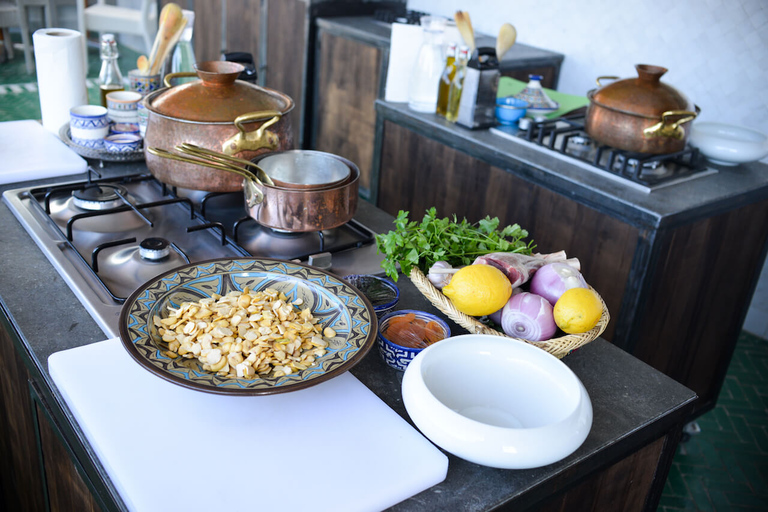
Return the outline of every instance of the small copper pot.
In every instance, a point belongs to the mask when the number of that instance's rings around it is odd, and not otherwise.
[[[274,229],[292,232],[320,231],[337,227],[351,220],[357,209],[360,171],[354,163],[337,155],[305,150],[293,150],[308,153],[330,156],[339,160],[349,167],[350,171],[349,177],[340,183],[326,188],[316,189],[303,187],[287,188],[272,186],[253,180],[245,180],[244,194],[249,215],[260,224]],[[266,155],[252,160],[256,164]]]
[[[184,162],[167,159],[148,152],[146,148],[152,147],[170,151],[179,144],[188,143],[207,149],[248,160],[268,152],[293,148],[290,114],[294,107],[294,101],[283,93],[238,80],[243,65],[225,61],[200,62],[196,67],[199,80],[176,86],[170,85],[175,78],[192,76],[196,73],[176,73],[166,76],[164,88],[149,94],[142,101],[148,112],[148,122],[145,137],[145,158],[149,171],[161,182],[183,188],[214,192],[235,192],[243,189],[243,180],[235,174]]]
[[[604,86],[600,81],[619,78],[611,76],[599,77],[596,82],[600,88],[588,92],[587,96],[590,102],[586,112],[585,131],[596,141],[615,148],[638,153],[661,154],[673,153],[684,149],[688,140],[690,122],[696,118],[701,109],[691,103],[683,94],[672,87],[660,81],[661,76],[668,70],[662,67],[641,64],[636,66],[638,78],[620,80]]]

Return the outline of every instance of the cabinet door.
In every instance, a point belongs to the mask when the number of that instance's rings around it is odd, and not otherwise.
[[[15,335],[11,329],[3,312],[0,309],[0,455],[0,510],[28,512],[45,511],[44,495],[39,461],[37,455],[34,421],[32,414],[32,405],[27,388],[29,373],[16,350],[14,341]]]
[[[85,482],[77,470],[68,452],[57,435],[46,414],[39,404],[35,404],[37,414],[41,456],[45,472],[46,488],[50,511],[57,511],[100,512],[101,510]]]
[[[315,149],[339,155],[355,163],[360,169],[360,195],[367,198],[371,185],[371,170],[374,146],[376,116],[374,102],[378,98],[383,64],[384,50],[361,42],[321,31],[319,35],[320,52],[314,126],[314,139],[311,144]]]

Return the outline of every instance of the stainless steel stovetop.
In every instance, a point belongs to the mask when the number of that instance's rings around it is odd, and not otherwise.
[[[152,278],[183,265],[216,258],[261,257],[300,261],[328,270],[341,277],[351,274],[375,274],[381,272],[382,255],[377,254],[374,233],[354,220],[340,227],[320,232],[302,233],[278,232],[260,225],[247,216],[242,193],[220,194],[170,188],[158,182],[148,173],[115,178],[95,179],[90,174],[85,179],[61,184],[20,188],[4,192],[3,199],[23,226],[109,338],[118,336],[118,321],[122,304],[133,291]]]
[[[584,117],[581,113],[554,119],[532,120],[525,118],[521,121],[521,125],[501,125],[491,128],[490,132],[520,144],[546,151],[553,156],[623,184],[628,187],[648,193],[664,188],[708,176],[719,171],[706,166],[704,157],[698,153],[698,149],[689,146],[677,153],[662,155],[654,155],[628,152],[601,145],[592,139],[584,130]]]

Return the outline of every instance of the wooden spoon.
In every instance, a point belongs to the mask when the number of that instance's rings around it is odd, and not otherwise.
[[[137,67],[141,75],[148,75],[149,67],[149,61],[146,55],[140,55],[137,60]]]
[[[517,34],[515,27],[508,23],[506,23],[501,26],[496,43],[496,52],[497,58],[500,62],[503,56],[514,44],[516,40]]]
[[[464,42],[468,46],[470,55],[475,50],[475,40],[474,33],[468,12],[460,11],[456,11],[455,16],[456,24]]]
[[[158,31],[149,59],[149,74],[152,75],[158,74],[172,48],[178,40],[185,26],[187,21],[182,12],[181,8],[176,3],[169,3],[164,6],[160,14]]]

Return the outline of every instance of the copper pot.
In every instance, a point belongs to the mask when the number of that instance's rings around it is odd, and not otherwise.
[[[245,180],[244,194],[249,215],[260,224],[272,228],[292,232],[320,231],[337,227],[351,220],[357,209],[360,171],[354,163],[337,155],[307,150],[293,150],[285,153],[300,153],[304,155],[323,157],[332,157],[344,163],[350,170],[349,176],[341,182],[324,188],[309,188],[302,186],[290,187],[270,186],[256,180]],[[271,155],[263,155],[252,161],[258,165],[260,160]]]
[[[668,70],[662,67],[640,64],[636,66],[638,78],[625,79],[603,86],[601,81],[619,77],[601,77],[597,79],[598,89],[589,91],[587,95],[590,102],[586,112],[585,131],[596,141],[615,148],[639,153],[666,154],[684,150],[689,134],[689,123],[695,119],[700,110],[681,93],[674,88],[660,81],[661,76]]]
[[[172,73],[165,77],[165,87],[146,96],[142,101],[148,112],[148,120],[145,138],[145,148],[154,147],[169,151],[183,142],[248,160],[268,152],[293,148],[290,114],[294,107],[294,101],[285,94],[236,79],[245,67],[236,63],[224,61],[199,62],[196,67],[199,80],[172,87],[172,81],[178,77],[195,76],[195,73]],[[233,192],[243,189],[243,180],[238,175],[181,161],[165,159],[144,150],[148,169],[160,182],[189,189],[217,192]]]

